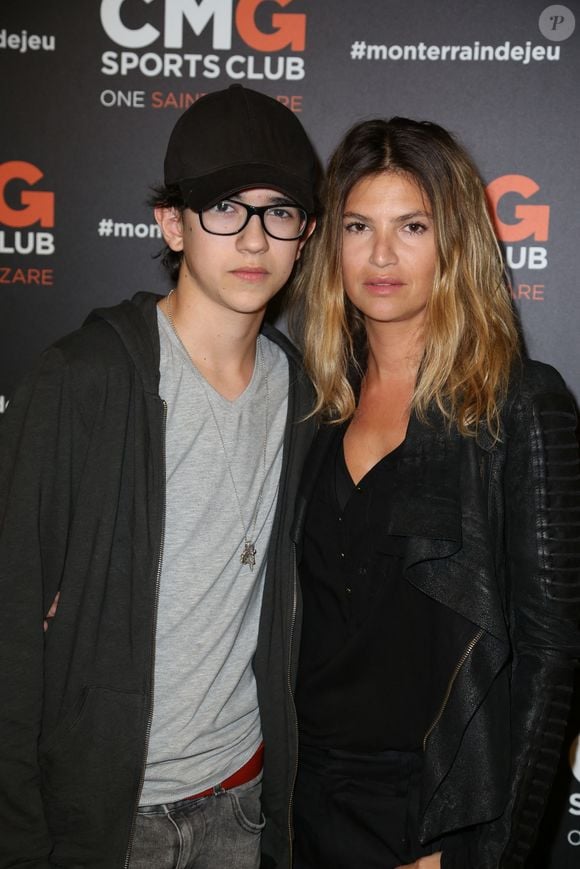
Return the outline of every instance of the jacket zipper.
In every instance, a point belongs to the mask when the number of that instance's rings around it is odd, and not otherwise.
[[[293,830],[292,817],[293,795],[298,769],[298,748],[299,736],[297,716],[293,698],[291,673],[293,640],[296,616],[297,602],[297,563],[296,544],[292,542],[293,566],[293,596],[289,643],[289,658],[287,679],[290,702],[297,748],[292,776],[290,794],[288,806],[289,865],[292,866],[293,858]]]
[[[153,714],[154,667],[155,663],[155,643],[159,596],[160,580],[164,548],[166,517],[166,475],[165,454],[167,411],[167,403],[162,399],[163,408],[162,429],[162,477],[163,481],[162,500],[161,532],[155,585],[154,606],[152,624],[151,657],[150,662],[151,683],[150,698],[150,705],[146,727],[144,754],[140,778],[134,810],[124,865],[124,869],[128,868],[135,832],[139,798],[141,794],[145,776],[146,764]]]
[[[462,668],[475,647],[485,632],[481,628],[470,641],[461,656],[450,678],[440,707],[433,721],[425,734],[423,741],[423,751],[425,751],[427,742],[433,731],[438,724],[446,708],[455,682]]]

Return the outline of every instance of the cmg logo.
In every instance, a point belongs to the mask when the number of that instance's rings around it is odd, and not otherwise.
[[[544,242],[548,240],[549,232],[550,206],[544,204],[527,204],[517,203],[513,209],[514,222],[505,222],[499,215],[504,197],[517,198],[528,200],[540,190],[539,186],[530,178],[524,175],[512,174],[498,177],[487,186],[488,199],[493,210],[494,219],[499,239],[504,242],[520,242],[530,238]],[[506,202],[507,209],[511,209],[511,202]]]
[[[45,228],[54,227],[54,193],[40,190],[24,189],[19,196],[18,207],[13,207],[6,199],[6,189],[11,182],[18,181],[24,182],[30,187],[34,187],[44,176],[40,169],[33,164],[22,161],[10,161],[0,164],[0,223],[6,226],[17,229],[31,226],[36,223]]]
[[[306,15],[302,13],[282,12],[273,12],[267,16],[267,30],[260,29],[257,22],[261,6],[287,8],[295,0],[200,0],[164,0],[164,12],[163,33],[147,20],[146,12],[142,17],[145,23],[130,27],[123,18],[123,7],[130,4],[130,0],[102,0],[100,9],[101,21],[104,31],[113,42],[125,48],[140,49],[151,45],[162,35],[164,48],[183,49],[185,23],[198,37],[211,22],[213,49],[231,50],[234,25],[239,36],[246,45],[255,50],[265,52],[273,52],[285,50],[304,51],[306,38]],[[147,6],[154,0],[139,0]]]
[[[8,161],[0,165],[0,225],[4,225],[8,229],[0,229],[0,254],[9,254],[26,255],[33,253],[44,256],[52,255],[55,251],[54,233],[35,229],[22,230],[37,224],[45,228],[54,228],[55,198],[53,192],[32,189],[44,176],[40,169],[32,163],[21,161]],[[11,196],[7,195],[10,184],[16,185]],[[7,281],[5,269],[0,277],[0,283]],[[23,181],[25,187],[19,191]]]

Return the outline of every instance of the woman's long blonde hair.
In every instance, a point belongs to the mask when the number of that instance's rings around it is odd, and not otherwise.
[[[432,209],[436,239],[437,263],[433,290],[426,312],[424,353],[411,406],[422,420],[433,405],[464,434],[475,435],[480,423],[484,421],[495,438],[499,436],[499,413],[506,394],[512,365],[519,356],[519,339],[502,258],[487,207],[484,186],[470,157],[448,132],[436,124],[395,117],[388,121],[377,119],[358,124],[349,131],[331,158],[324,201],[325,211],[318,231],[305,250],[304,263],[293,291],[290,318],[291,331],[303,350],[306,366],[317,391],[316,412],[338,423],[353,416],[356,401],[352,383],[352,371],[364,369],[367,360],[363,317],[348,300],[343,289],[341,264],[344,206],[350,190],[362,178],[385,172],[401,173],[418,182]]]

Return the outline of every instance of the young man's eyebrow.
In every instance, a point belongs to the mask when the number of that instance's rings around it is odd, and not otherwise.
[[[267,202],[268,205],[296,205],[296,202],[287,196],[273,191]],[[248,204],[247,199],[248,195],[249,195],[247,191],[241,191],[238,193],[232,194],[229,198],[235,201],[237,199]]]

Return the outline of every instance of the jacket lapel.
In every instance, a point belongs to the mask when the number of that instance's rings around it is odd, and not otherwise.
[[[501,640],[507,641],[507,632],[494,569],[494,542],[491,538],[487,512],[487,497],[479,471],[478,447],[475,439],[460,436],[455,430],[448,431],[443,419],[433,414],[425,425],[412,415],[400,458],[392,513],[388,522],[388,533],[408,538],[404,561],[405,577],[419,589]]]
[[[419,589],[507,644],[507,631],[493,563],[494,542],[491,538],[487,512],[487,497],[479,470],[479,448],[474,438],[463,437],[454,430],[449,431],[441,415],[433,413],[424,424],[413,415],[398,460],[392,507],[385,519],[385,534],[405,538],[404,577]],[[335,425],[322,425],[305,464],[297,498],[295,516],[291,535],[297,546],[297,555],[300,562],[302,535],[306,512],[316,479],[336,432]]]
[[[430,558],[441,558],[456,552],[461,545],[461,511],[459,487],[460,467],[460,443],[458,437],[451,437],[445,432],[431,425],[422,425],[413,414],[398,460],[395,487],[392,499],[392,508],[387,523],[387,533],[408,538],[405,564],[406,568]]]

